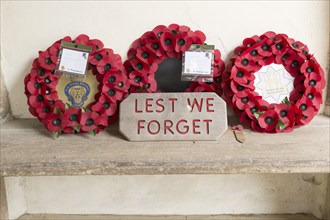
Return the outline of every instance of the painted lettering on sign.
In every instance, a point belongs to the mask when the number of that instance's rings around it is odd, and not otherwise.
[[[227,128],[226,106],[224,101],[214,93],[176,93],[140,94],[132,94],[121,103],[120,112],[120,130],[129,140],[138,141],[163,140],[216,140]]]

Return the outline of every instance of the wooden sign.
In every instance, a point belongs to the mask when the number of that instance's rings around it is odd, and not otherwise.
[[[120,131],[129,141],[148,141],[171,140],[217,140],[227,129],[227,121],[226,104],[216,93],[132,93],[120,105]]]

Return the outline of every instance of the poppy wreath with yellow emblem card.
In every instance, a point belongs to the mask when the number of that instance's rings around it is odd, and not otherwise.
[[[175,24],[168,25],[170,26],[160,25],[149,31],[145,32],[142,36],[133,42],[127,54],[128,58],[124,63],[128,76],[131,85],[130,92],[161,92],[158,87],[158,83],[155,78],[155,74],[157,71],[159,66],[164,60],[171,59],[180,59],[181,61],[184,52],[188,51],[192,44],[197,44],[201,45],[205,43],[206,37],[204,33],[198,30],[194,31],[187,26]],[[225,68],[224,63],[221,58],[220,50],[214,49],[214,61],[212,66],[213,70],[213,82],[207,82],[199,81],[191,82],[184,91],[189,92],[214,92],[221,96],[222,90],[220,83],[221,77],[220,77]]]
[[[267,32],[260,36],[255,35],[249,38],[244,39],[242,45],[237,47],[234,51],[234,56],[230,59],[230,63],[222,77],[222,85],[227,103],[240,118],[240,121],[251,127],[254,131],[270,133],[285,132],[290,132],[295,128],[309,123],[317,113],[322,103],[322,91],[325,86],[324,72],[314,56],[309,51],[308,47],[304,44],[291,38],[284,34],[277,34],[273,32]]]
[[[86,35],[79,35],[75,40],[70,37],[65,37],[57,41],[44,51],[39,51],[39,56],[33,62],[31,71],[25,78],[25,92],[30,113],[39,119],[48,130],[54,133],[57,138],[62,133],[80,133],[89,132],[93,134],[97,134],[117,119],[118,115],[118,103],[128,95],[129,84],[125,70],[122,64],[121,57],[111,49],[105,48],[102,42],[97,39],[91,39]],[[57,73],[57,66],[61,52],[61,46],[63,42],[89,46],[91,49],[87,62],[87,72],[91,75],[86,77],[94,78],[94,82],[89,85],[82,79],[76,82],[69,83],[71,87],[66,86],[65,90],[67,97],[71,102],[62,100],[59,96],[65,92],[58,89],[61,83],[62,77],[65,81],[66,76]],[[94,85],[95,89],[95,94],[89,94],[89,87]],[[89,103],[83,103],[89,96]],[[81,103],[80,104],[73,101],[78,99]],[[80,95],[79,91],[83,91],[84,95]]]

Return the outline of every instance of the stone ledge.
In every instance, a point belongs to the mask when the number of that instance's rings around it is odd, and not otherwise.
[[[308,125],[300,128],[291,133],[279,134],[262,134],[245,130],[244,134],[247,140],[243,145],[235,140],[233,133],[229,130],[217,141],[184,141],[162,142],[128,142],[119,132],[117,126],[112,126],[95,137],[89,134],[69,135],[64,135],[55,140],[46,129],[36,120],[12,120],[1,126],[1,176],[82,175],[123,175],[180,174],[210,174],[241,173],[330,173],[330,156],[329,148],[330,142],[329,117],[319,115]]]

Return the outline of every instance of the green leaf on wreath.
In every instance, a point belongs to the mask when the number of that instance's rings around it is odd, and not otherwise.
[[[61,132],[53,132],[53,134],[56,139],[59,138]]]
[[[278,121],[277,126],[280,130],[284,130],[286,127],[286,126],[279,118]]]
[[[258,119],[260,116],[261,115],[265,113],[265,111],[261,111],[263,112],[257,112],[253,113],[256,119]]]
[[[58,114],[62,113],[61,112],[59,108],[57,107],[55,107],[53,113]]]
[[[95,136],[96,134],[96,129],[89,131],[89,133]]]
[[[80,108],[82,109],[82,113],[85,113],[86,112],[86,108],[84,107]]]
[[[71,105],[68,103],[65,104],[65,109],[67,109],[71,108]]]
[[[73,126],[73,128],[78,134],[80,132],[81,126],[80,124],[76,126]]]
[[[288,97],[285,97],[281,102],[281,103],[289,105],[291,104],[290,99],[289,101]]]

